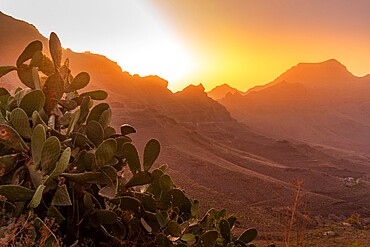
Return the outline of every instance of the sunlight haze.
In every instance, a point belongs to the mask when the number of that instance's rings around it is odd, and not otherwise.
[[[174,91],[180,90],[189,84],[203,84],[208,91],[217,85],[225,83],[243,90],[272,81],[283,72],[300,62],[318,62],[334,58],[346,65],[351,72],[358,76],[362,76],[370,72],[369,60],[370,54],[370,36],[368,30],[370,22],[370,2],[363,0],[356,1],[334,0],[321,1],[317,0],[296,1],[292,0],[264,0],[244,1],[240,0],[224,1],[219,0],[185,1],[160,0],[156,1],[79,1],[63,0],[49,1],[1,0],[0,9],[7,14],[34,24],[44,36],[48,36],[51,31],[55,31],[62,37],[64,46],[73,50],[82,52],[86,50],[104,55],[118,63],[124,71],[143,76],[155,74],[169,81],[169,88]]]

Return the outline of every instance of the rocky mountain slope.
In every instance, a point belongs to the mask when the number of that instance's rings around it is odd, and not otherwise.
[[[230,94],[219,100],[231,113],[233,117],[253,128],[266,134],[278,137],[291,138],[312,143],[340,148],[353,151],[370,152],[370,76],[356,77],[349,72],[344,65],[335,60],[329,60],[321,63],[310,63],[299,64],[284,73],[272,82],[249,90],[246,95]]]
[[[161,142],[162,148],[159,160],[169,164],[169,171],[178,185],[200,200],[202,205],[220,208],[225,207],[244,216],[252,212],[257,220],[241,223],[280,230],[285,223],[276,214],[291,204],[295,193],[290,181],[300,178],[304,180],[304,191],[305,199],[309,204],[308,209],[311,215],[327,215],[331,213],[347,216],[355,211],[363,214],[370,214],[370,190],[369,179],[370,157],[352,152],[305,143],[301,141],[289,141],[260,134],[253,129],[262,130],[256,125],[247,125],[237,122],[225,107],[207,96],[202,85],[188,87],[182,91],[174,94],[167,87],[167,81],[156,76],[142,77],[125,72],[115,63],[101,55],[89,53],[76,53],[66,48],[63,55],[70,59],[72,72],[76,74],[81,71],[88,71],[91,77],[90,88],[102,88],[110,94],[108,100],[112,107],[114,117],[113,122],[117,128],[124,123],[132,124],[139,132],[132,136],[140,151],[149,138],[156,138]],[[314,101],[318,108],[322,102],[313,100],[304,84],[297,82],[289,82],[286,77],[287,82],[277,83],[266,89],[256,90],[245,95],[236,96],[244,99],[257,113],[272,114],[269,109],[274,104],[266,99],[275,99],[276,107],[281,107],[275,113],[305,111],[311,109],[310,103]],[[13,65],[26,44],[36,39],[45,40],[33,26],[0,13],[0,61],[2,65]],[[14,73],[0,79],[1,86],[13,88],[18,85]],[[350,187],[346,186],[345,177],[360,178],[360,183]],[[238,117],[239,112],[229,108],[233,116]],[[321,124],[317,122],[316,131],[320,131]],[[270,126],[279,126],[279,121]],[[226,107],[231,107],[222,100]],[[285,100],[280,100],[283,95]]]

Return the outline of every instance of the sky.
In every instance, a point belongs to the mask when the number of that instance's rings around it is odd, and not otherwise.
[[[143,76],[156,74],[169,81],[169,88],[173,91],[178,91],[190,84],[203,84],[207,91],[220,84],[227,83],[241,90],[270,82],[286,70],[301,62],[319,62],[333,58],[341,62],[355,75],[362,76],[370,73],[370,33],[368,29],[370,25],[370,1],[366,0],[182,0],[111,0],[107,1],[83,0],[0,0],[0,11],[34,24],[43,35],[47,37],[51,31],[55,31],[61,39],[64,47],[81,52],[87,51],[102,54],[115,61],[126,71]]]

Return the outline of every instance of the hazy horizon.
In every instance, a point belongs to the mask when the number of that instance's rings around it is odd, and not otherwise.
[[[112,1],[110,5],[87,1],[58,1],[52,6],[44,1],[33,3],[22,0],[11,1],[3,0],[0,6],[2,12],[35,25],[46,38],[51,31],[58,33],[63,39],[64,46],[78,52],[90,51],[94,53],[101,54],[118,63],[124,71],[142,76],[157,75],[169,81],[169,88],[175,92],[183,89],[188,85],[202,83],[207,91],[224,83],[243,91],[257,85],[262,85],[273,80],[282,73],[301,62],[321,62],[334,58],[343,64],[356,76],[365,76],[369,71],[366,59],[370,54],[369,45],[370,37],[365,30],[370,19],[366,12],[370,7],[370,3],[363,1],[352,3],[345,1],[303,1],[298,4],[293,1],[232,1],[228,2],[218,1],[169,1],[165,0],[155,1]]]

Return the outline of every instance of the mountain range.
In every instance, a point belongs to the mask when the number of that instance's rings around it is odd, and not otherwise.
[[[304,179],[303,192],[311,216],[333,214],[347,216],[356,211],[363,215],[370,215],[370,157],[367,153],[370,148],[370,103],[370,77],[354,77],[345,67],[335,60],[312,64],[299,64],[283,74],[271,83],[251,89],[244,93],[226,85],[207,93],[202,85],[191,85],[174,94],[167,87],[169,82],[157,76],[142,77],[123,71],[116,63],[101,55],[88,52],[78,53],[66,48],[62,55],[69,58],[72,72],[77,74],[82,71],[88,71],[92,80],[88,87],[103,89],[109,93],[108,101],[112,106],[114,127],[119,128],[120,124],[129,123],[139,131],[132,137],[139,150],[143,150],[146,141],[152,138],[159,139],[162,147],[159,161],[169,163],[169,172],[178,186],[184,189],[192,196],[199,199],[205,207],[224,207],[246,217],[241,227],[254,226],[275,229],[284,226],[279,214],[294,202],[294,188],[291,183],[295,179]],[[47,39],[41,35],[33,25],[15,19],[0,12],[0,65],[14,65],[18,56],[29,42],[38,39],[47,47]],[[0,79],[0,87],[14,89],[21,85],[14,72]],[[346,186],[345,179],[349,177],[359,178],[360,183],[354,186]]]
[[[350,73],[344,65],[333,59],[319,63],[301,63],[288,70],[272,82],[265,85],[252,88],[244,96],[238,93],[228,94],[218,101],[224,105],[231,112],[232,116],[254,129],[266,134],[286,138],[292,138],[311,143],[334,147],[347,150],[351,150],[368,153],[370,149],[370,76],[357,77]]]

